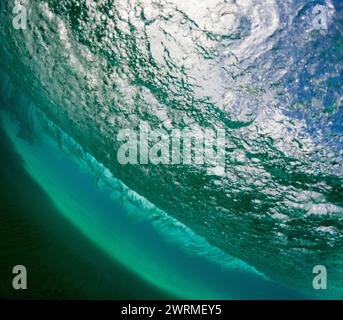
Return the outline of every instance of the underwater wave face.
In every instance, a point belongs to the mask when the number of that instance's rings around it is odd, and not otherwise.
[[[342,104],[342,5],[337,1],[286,1],[258,0],[234,1],[152,0],[82,1],[70,0],[20,1],[28,10],[28,26],[26,30],[15,30],[12,25],[13,1],[3,0],[0,5],[1,29],[0,64],[48,117],[129,187],[221,249],[247,262],[271,278],[290,286],[311,290],[314,265],[327,266],[330,292],[342,297],[343,289]],[[138,129],[141,120],[148,121],[152,129],[161,128],[169,132],[174,128],[226,128],[226,176],[210,176],[203,165],[121,165],[117,159],[117,152],[121,144],[117,139],[118,130],[125,128]],[[313,30],[313,9],[316,4],[326,5],[328,15],[328,31]]]

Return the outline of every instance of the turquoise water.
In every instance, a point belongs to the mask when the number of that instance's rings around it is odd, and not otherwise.
[[[43,138],[44,144],[29,146],[14,137],[16,132],[12,124],[6,120],[6,129],[17,151],[27,163],[27,171],[49,195],[61,214],[111,257],[155,287],[183,297],[251,297],[294,296],[284,286],[312,294],[312,267],[323,263],[328,269],[329,289],[323,296],[341,297],[343,285],[342,154],[342,10],[340,1],[286,2],[270,0],[220,1],[155,1],[64,1],[46,0],[37,2],[25,1],[28,8],[28,29],[16,31],[12,25],[12,1],[1,1],[0,63],[7,76],[2,76],[2,94],[7,108],[20,119],[19,136],[30,143]],[[175,128],[225,128],[227,138],[224,176],[209,176],[204,166],[197,164],[187,166],[121,165],[117,160],[118,132],[122,129],[137,129],[140,121],[147,121],[153,129],[162,128],[169,133]],[[319,31],[313,28],[313,9],[317,3],[327,8],[328,29]],[[85,187],[93,180],[99,189]]]
[[[132,271],[151,285],[175,297],[190,299],[259,299],[268,298],[279,299],[308,297],[301,294],[273,283],[239,260],[228,257],[207,246],[204,240],[192,239],[190,235],[177,230],[169,231],[167,227],[162,236],[160,227],[154,228],[150,219],[143,219],[144,215],[150,215],[141,208],[136,209],[136,214],[127,209],[131,205],[121,198],[119,191],[115,192],[96,180],[94,173],[77,158],[59,146],[58,142],[53,140],[42,131],[34,134],[40,134],[40,142],[32,145],[25,140],[17,137],[18,125],[5,113],[1,113],[3,126],[16,151],[24,160],[24,168],[32,177],[47,193],[56,207],[64,217],[96,244],[100,250],[104,251],[117,263]],[[193,246],[195,253],[190,253],[181,246]],[[168,240],[172,233],[179,237],[179,241],[173,241]],[[202,258],[198,256],[202,250],[209,250]],[[210,258],[222,262],[221,264],[210,262]],[[44,219],[49,219],[44,212]],[[181,227],[175,226],[171,228],[177,229]],[[76,242],[73,246],[78,247]]]

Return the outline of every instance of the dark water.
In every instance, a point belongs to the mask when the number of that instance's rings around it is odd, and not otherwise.
[[[84,236],[66,220],[52,202],[49,196],[32,178],[24,168],[24,160],[16,153],[1,125],[0,130],[0,272],[0,298],[10,298],[23,299],[27,298],[54,299],[164,299],[176,297],[155,288],[139,278],[115,262]],[[28,290],[18,292],[12,289],[12,268],[19,264],[27,266],[28,272]]]

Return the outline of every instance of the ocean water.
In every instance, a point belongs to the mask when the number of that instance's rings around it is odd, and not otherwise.
[[[66,141],[62,145],[39,126],[39,118],[33,119],[32,106],[26,105],[28,122],[19,122],[5,107],[3,101],[1,117],[3,132],[3,140],[8,139],[13,148],[12,152],[23,160],[19,165],[47,194],[59,214],[75,227],[75,232],[81,231],[99,250],[109,256],[114,264],[107,267],[116,269],[119,265],[132,272],[131,277],[144,281],[143,289],[133,283],[132,291],[141,290],[137,297],[142,299],[151,297],[152,288],[161,293],[152,295],[156,298],[166,297],[196,299],[266,299],[307,298],[311,297],[273,282],[243,262],[228,256],[211,246],[202,239],[167,217],[153,216],[144,208],[134,206],[126,196],[125,190],[115,188],[104,181],[99,180],[90,166],[77,156],[73,150],[74,143]],[[98,274],[97,278],[102,278],[105,283],[96,291],[79,284],[79,292],[82,296],[107,298],[116,297],[127,298],[127,293],[120,294],[121,287],[107,279],[108,274]],[[32,219],[47,220],[48,228],[54,228],[54,237],[64,237],[66,230],[64,223],[54,222],[57,214],[47,206],[47,213],[42,201],[42,206]],[[69,296],[60,292],[74,290],[66,284],[60,285],[53,282],[57,279],[48,279],[51,287],[45,288],[51,294],[50,298]],[[45,285],[46,280],[41,283],[37,280],[31,292],[36,297],[42,297],[40,291]],[[45,275],[45,270],[39,266],[40,261],[29,261],[28,269],[38,268],[37,272],[42,271]],[[26,248],[25,240],[17,241],[13,245]],[[54,264],[56,259],[55,252],[48,263]],[[32,201],[29,196],[25,205],[30,206]],[[77,242],[71,246],[80,250]],[[3,263],[9,260],[4,253]],[[79,275],[75,277],[78,281],[83,282]],[[111,274],[116,280],[117,276],[112,270]],[[22,258],[17,252],[16,261]],[[27,194],[28,190],[23,188],[22,192]],[[61,274],[66,266],[57,272]],[[16,107],[26,107],[19,103]],[[63,258],[63,248],[59,254]],[[149,289],[145,296],[145,288]],[[86,260],[93,258],[89,255]],[[58,288],[57,293],[52,290]]]
[[[167,293],[147,283],[112,258],[80,232],[62,214],[52,200],[53,195],[47,193],[26,170],[25,161],[15,150],[13,145],[1,126],[0,131],[1,150],[0,191],[0,262],[0,299],[147,299],[175,298],[175,296]],[[12,285],[13,276],[12,267],[19,264],[26,265],[28,272],[28,290],[22,291],[14,291]]]
[[[27,98],[17,93],[13,96],[9,96],[2,103],[1,121],[4,140],[8,140],[14,154],[21,159],[18,166],[30,176],[45,192],[55,208],[56,212],[42,202],[42,206],[33,218],[37,220],[47,221],[48,229],[53,228],[54,237],[64,237],[65,232],[70,232],[61,221],[53,222],[58,214],[75,227],[74,233],[81,233],[94,244],[98,250],[109,256],[112,262],[107,268],[116,270],[120,266],[131,272],[133,278],[145,282],[144,286],[132,284],[132,297],[137,289],[141,291],[135,296],[144,299],[149,297],[160,298],[213,299],[296,299],[312,297],[275,283],[242,261],[229,256],[208,244],[206,240],[196,235],[189,229],[161,212],[151,214],[151,207],[135,205],[128,195],[125,186],[119,186],[120,182],[106,175],[101,177],[97,176],[94,161],[91,156],[80,157],[75,142],[66,136],[60,140],[56,140],[56,127],[52,130],[45,117],[37,115],[33,105],[29,103]],[[98,274],[95,281],[104,280],[98,291],[82,286],[83,279],[77,274],[76,294],[90,298],[130,297],[127,292],[120,293],[121,287],[109,280],[107,274]],[[45,289],[51,294],[50,298],[59,297],[70,297],[68,293],[72,289],[67,284],[59,285],[55,279],[48,279],[51,287]],[[41,283],[37,280],[31,292],[36,297],[40,297],[42,287],[44,288],[45,280]],[[38,261],[29,261],[28,269],[37,268],[36,272],[45,272]],[[17,250],[14,245],[26,249],[26,241],[19,238],[8,250]],[[49,261],[52,265],[64,257],[64,250],[60,249],[58,258],[53,254]],[[21,191],[29,198],[25,200],[27,206],[33,206],[24,186]],[[82,250],[76,241],[70,245],[78,252]],[[13,107],[23,111],[20,116],[13,114]],[[57,274],[62,274],[66,267],[62,265]],[[117,278],[115,271],[111,271],[111,277]],[[86,260],[94,258],[84,253]],[[20,249],[15,258],[20,260]],[[9,260],[4,253],[3,261]],[[8,189],[5,193],[14,191]],[[48,250],[47,255],[52,255]]]
[[[12,25],[12,1],[1,1],[0,10],[2,47],[0,51],[2,107],[12,114],[12,119],[5,113],[2,117],[4,129],[16,152],[25,162],[25,170],[47,194],[61,215],[111,259],[154,288],[171,295],[189,298],[286,298],[315,297],[317,293],[312,289],[312,268],[318,264],[327,266],[329,287],[320,297],[342,297],[343,284],[342,155],[342,11],[340,1],[291,1],[160,1],[72,1],[27,1],[28,29],[16,31]],[[148,121],[152,128],[162,128],[168,132],[175,128],[225,128],[228,137],[225,177],[209,176],[204,166],[132,165],[122,166],[115,157],[120,144],[116,139],[119,129],[137,129],[141,120]],[[313,9],[317,3],[327,8],[328,29],[319,31],[313,29]]]

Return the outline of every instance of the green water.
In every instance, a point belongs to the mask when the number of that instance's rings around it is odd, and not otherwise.
[[[3,243],[2,273],[7,282],[5,297],[42,297],[47,290],[47,298],[83,298],[180,298],[201,299],[278,298],[300,298],[305,296],[277,285],[252,272],[244,271],[244,265],[229,269],[211,263],[205,258],[200,258],[195,254],[188,254],[179,246],[168,241],[153,229],[150,222],[140,221],[127,214],[125,207],[115,200],[113,193],[103,187],[96,187],[94,176],[73,157],[62,153],[57,144],[50,140],[32,145],[16,136],[17,126],[3,114],[4,127],[11,140],[2,133],[3,150],[6,155],[3,168],[7,168],[6,163],[13,162],[1,186],[7,195],[14,191],[23,199],[22,205],[11,210],[15,217],[9,217],[9,212],[3,208],[1,217],[4,222],[1,232]],[[31,275],[30,290],[22,296],[10,291],[10,267],[19,263],[26,265]],[[14,200],[10,197],[6,202],[13,205]],[[12,162],[10,157],[17,160]],[[16,230],[14,234],[9,230]]]
[[[25,161],[17,152],[1,126],[0,130],[1,152],[0,162],[1,166],[0,175],[0,240],[0,297],[7,299],[11,298],[20,299],[131,299],[149,299],[176,298],[150,285],[114,261],[74,227],[62,215],[51,199],[49,194],[32,178],[25,168]],[[28,273],[28,290],[19,292],[12,289],[12,267],[19,264],[27,265]]]
[[[342,22],[339,1],[327,1],[329,26],[326,34],[312,30],[312,10],[316,2],[250,1],[181,1],[119,0],[113,1],[43,0],[36,2],[28,1],[28,30],[15,30],[12,25],[12,1],[0,2],[0,64],[10,78],[4,76],[4,96],[13,112],[37,125],[35,111],[44,116],[50,135],[64,149],[78,157],[64,157],[51,140],[45,147],[29,147],[20,140],[14,139],[15,131],[10,125],[6,127],[16,151],[25,159],[27,173],[45,190],[60,213],[104,252],[152,286],[182,297],[272,297],[275,290],[282,296],[293,296],[282,290],[281,285],[312,293],[313,266],[323,264],[327,267],[330,284],[325,296],[341,297],[343,273],[342,174]],[[120,144],[117,138],[119,130],[128,128],[136,130],[141,121],[147,121],[153,129],[162,128],[169,133],[174,128],[225,128],[227,139],[224,177],[210,176],[204,166],[196,164],[189,166],[120,165],[116,156]],[[23,125],[18,134],[27,141],[34,141],[37,130],[30,131]],[[108,185],[110,191],[96,192],[86,180]],[[162,242],[171,241],[192,255],[189,261],[182,252]],[[129,212],[129,219],[139,224],[128,225],[118,212]],[[79,170],[69,162],[76,161],[85,173],[73,175]],[[223,266],[225,282],[218,274],[218,266]],[[110,192],[117,205],[106,201]],[[272,290],[268,278],[279,284]]]

